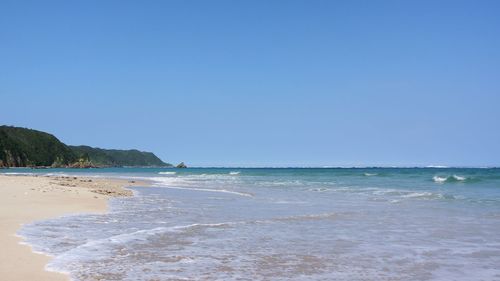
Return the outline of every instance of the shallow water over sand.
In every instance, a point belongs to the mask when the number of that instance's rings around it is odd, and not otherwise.
[[[500,280],[500,170],[496,169],[189,169],[185,170],[151,169],[111,169],[92,174],[96,176],[130,177],[155,180],[155,188],[134,188],[136,197],[112,199],[110,213],[103,215],[78,215],[38,222],[24,227],[20,232],[36,250],[49,253],[55,257],[48,267],[54,270],[70,272],[74,280],[346,280]],[[76,171],[57,171],[70,174]]]

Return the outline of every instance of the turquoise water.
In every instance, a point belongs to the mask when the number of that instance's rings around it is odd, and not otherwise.
[[[135,196],[131,198],[117,198],[110,201],[110,213],[102,215],[73,215],[26,225],[19,233],[37,250],[55,256],[48,269],[67,272],[76,280],[500,280],[500,169],[432,168],[243,169],[229,168],[169,169],[123,168],[86,170],[58,169],[43,170],[13,169],[1,172],[81,175],[153,180],[154,187],[134,188]]]

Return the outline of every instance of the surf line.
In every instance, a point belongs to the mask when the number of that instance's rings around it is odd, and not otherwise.
[[[166,186],[158,185],[158,187],[168,188],[170,189],[189,190],[199,191],[208,192],[215,192],[232,194],[247,197],[253,197],[253,195],[252,194],[239,192],[226,190],[217,189],[213,189],[193,188],[188,188],[180,187]]]

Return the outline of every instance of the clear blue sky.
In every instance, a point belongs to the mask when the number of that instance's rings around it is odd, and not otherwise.
[[[152,151],[166,161],[174,162],[185,161],[190,165],[214,166],[433,165],[500,165],[500,1],[170,1],[0,1],[0,123],[33,128],[53,133],[68,144],[85,144],[107,148],[135,148]]]

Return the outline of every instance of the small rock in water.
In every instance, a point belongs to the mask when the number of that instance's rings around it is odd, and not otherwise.
[[[179,163],[176,167],[177,168],[187,168],[187,167],[184,162]]]

